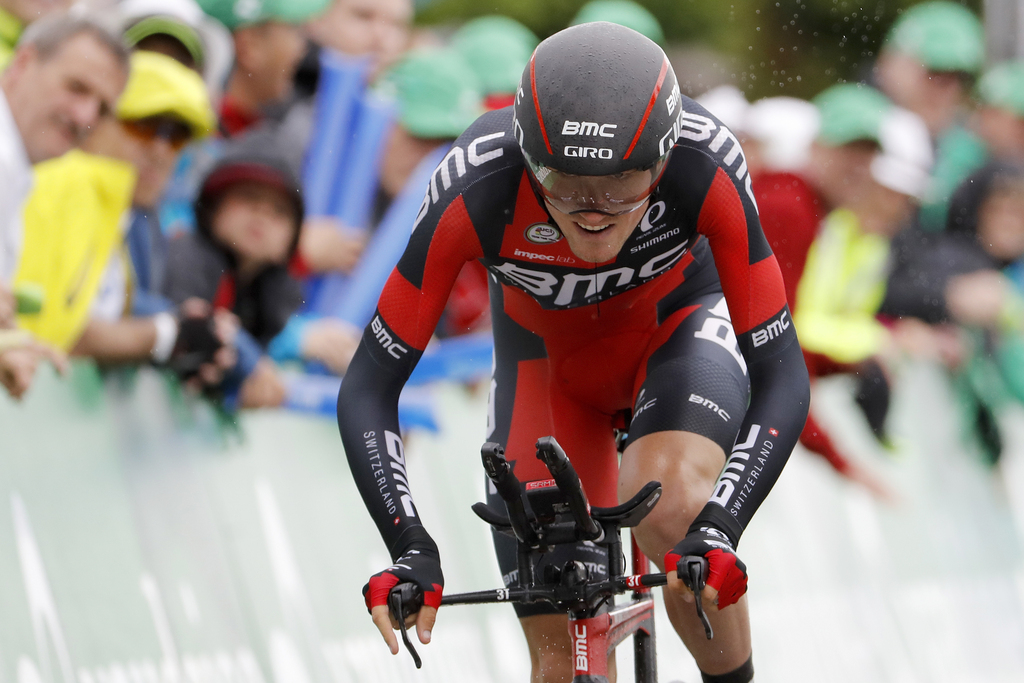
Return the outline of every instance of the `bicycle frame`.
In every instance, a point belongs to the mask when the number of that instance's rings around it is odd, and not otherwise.
[[[608,683],[608,657],[630,635],[634,636],[636,683],[657,683],[654,619],[654,601],[649,588],[666,584],[665,574],[648,574],[649,563],[631,537],[632,574],[625,575],[619,528],[635,526],[652,508],[660,496],[660,483],[650,482],[630,501],[613,509],[590,508],[572,465],[553,438],[538,441],[538,457],[546,462],[554,478],[544,482],[530,482],[524,488],[515,478],[503,456],[503,450],[495,444],[486,444],[482,450],[486,471],[507,505],[508,517],[481,503],[472,506],[475,512],[497,530],[517,536],[519,585],[495,590],[444,596],[441,605],[494,603],[498,602],[529,603],[546,601],[567,611],[575,683]],[[536,568],[539,556],[552,545],[588,540],[608,548],[607,580],[592,582],[584,565],[570,562],[538,584]],[[615,595],[631,592],[631,600],[605,611],[601,611]],[[560,515],[545,509],[553,505]]]

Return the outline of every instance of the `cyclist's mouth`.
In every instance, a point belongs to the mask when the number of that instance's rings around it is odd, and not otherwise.
[[[583,230],[590,233],[599,233],[611,227],[612,223],[601,225],[585,225],[581,223],[574,221],[577,226]]]

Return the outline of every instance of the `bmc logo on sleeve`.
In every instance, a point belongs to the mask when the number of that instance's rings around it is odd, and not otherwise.
[[[395,341],[392,335],[386,328],[379,316],[375,316],[371,323],[371,329],[374,337],[382,347],[388,354],[397,359],[401,359],[403,355],[408,353],[408,349]]]
[[[764,328],[754,331],[752,335],[752,339],[754,347],[759,347],[771,340],[779,336],[792,325],[788,317],[788,311],[784,310],[779,317],[767,324]]]

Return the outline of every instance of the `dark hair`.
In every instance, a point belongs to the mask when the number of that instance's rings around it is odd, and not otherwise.
[[[47,60],[54,56],[72,39],[80,35],[88,35],[98,42],[112,54],[123,69],[127,71],[129,67],[129,50],[120,33],[110,27],[101,15],[75,12],[43,17],[29,25],[23,33],[18,45],[33,45],[42,60]]]
[[[964,180],[952,195],[947,216],[947,232],[959,234],[974,238],[978,229],[979,217],[983,204],[993,193],[1005,189],[1007,185],[1021,182],[1024,178],[1024,167],[1013,162],[1001,161],[994,161],[981,168]]]

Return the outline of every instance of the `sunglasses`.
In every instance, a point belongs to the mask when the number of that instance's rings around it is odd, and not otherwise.
[[[623,215],[635,211],[648,201],[660,180],[668,159],[668,153],[645,167],[617,174],[600,176],[584,176],[565,173],[537,162],[524,151],[524,156],[535,186],[548,204],[563,213],[570,214],[581,212],[598,212],[611,216]]]
[[[191,127],[180,121],[173,119],[161,117],[133,120],[122,120],[121,122],[125,129],[133,136],[142,141],[149,143],[159,139],[166,141],[176,152],[180,150],[191,141],[193,136]]]

